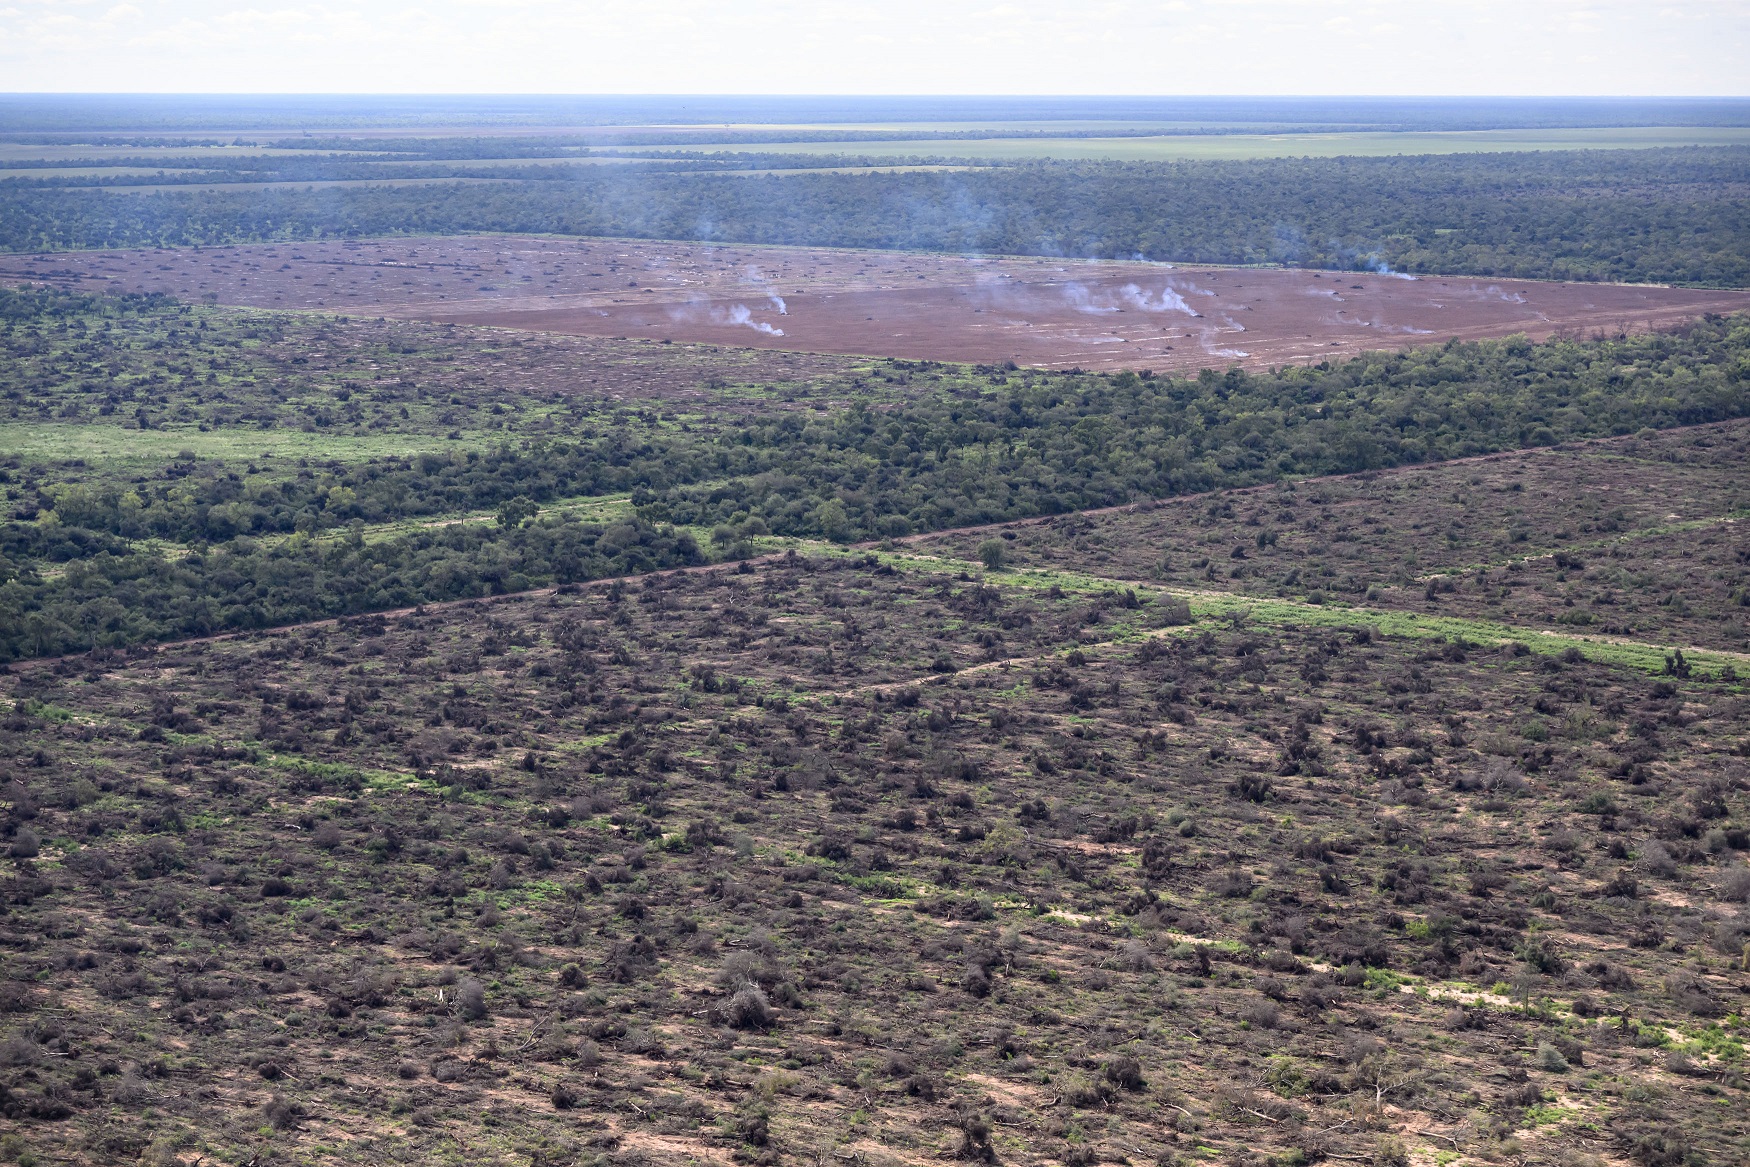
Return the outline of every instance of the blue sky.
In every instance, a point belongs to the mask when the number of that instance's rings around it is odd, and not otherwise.
[[[1750,95],[1750,0],[1593,0],[1450,0],[1446,3],[1288,0],[1088,0],[880,0],[391,0],[379,3],[336,0],[0,0],[0,89],[9,91],[1011,94],[1499,94]]]

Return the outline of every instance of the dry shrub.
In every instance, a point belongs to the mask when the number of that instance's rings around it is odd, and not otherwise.
[[[728,998],[720,1010],[721,1019],[726,1024],[737,1029],[766,1029],[771,1027],[774,1019],[769,1001],[764,991],[756,984],[746,984]]]
[[[489,1014],[483,983],[473,978],[468,978],[461,981],[456,988],[456,1002],[461,1015],[467,1020],[480,1020],[486,1018]]]
[[[281,1095],[275,1094],[263,1107],[264,1116],[273,1129],[285,1131],[294,1128],[305,1114],[304,1108],[296,1102],[288,1099]]]
[[[1282,1021],[1279,1007],[1272,1001],[1266,999],[1249,1002],[1241,1011],[1241,1018],[1253,1026],[1264,1029],[1276,1029]]]

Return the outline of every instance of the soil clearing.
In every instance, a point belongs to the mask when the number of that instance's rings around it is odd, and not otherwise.
[[[8,260],[0,275],[121,291],[149,290],[256,307],[350,312],[564,334],[713,343],[771,349],[1054,368],[1186,370],[1212,365],[1283,366],[1446,340],[1647,330],[1708,313],[1750,310],[1750,293],[1661,287],[1266,269],[1224,269],[1018,257],[980,258],[888,252],[627,241],[483,236],[52,254]]]

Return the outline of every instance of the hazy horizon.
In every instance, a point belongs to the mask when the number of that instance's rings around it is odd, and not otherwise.
[[[1278,96],[964,95],[786,95],[254,94],[0,93],[0,133],[142,132],[149,133],[359,132],[381,134],[492,128],[527,133],[620,126],[840,127],[859,134],[879,126],[953,129],[982,126],[1001,132],[1248,133],[1397,130],[1462,131],[1563,127],[1750,126],[1750,99],[1725,97],[1500,97],[1309,95]]]
[[[1750,92],[1750,7],[1721,0],[1697,0],[1654,7],[1613,0],[1540,6],[1476,0],[1430,5],[1359,3],[1338,11],[1302,0],[1253,0],[1216,6],[1115,0],[1069,13],[1040,0],[996,4],[772,3],[746,9],[689,0],[573,6],[541,0],[437,0],[421,7],[243,6],[224,0],[147,0],[104,7],[47,0],[18,0],[0,11],[0,61],[15,92],[626,94],[917,94],[1493,95],[1740,96]]]

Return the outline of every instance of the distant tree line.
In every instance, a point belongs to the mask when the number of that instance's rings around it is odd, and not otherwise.
[[[1750,286],[1750,204],[1743,187],[1750,147],[1720,147],[1392,157],[1155,163],[1026,163],[961,171],[720,175],[602,166],[573,171],[561,180],[398,187],[169,192],[147,195],[0,186],[0,248],[11,251],[236,243],[269,240],[497,231],[1205,262],[1226,264],[1283,263],[1342,269],[1388,266],[1409,272]]]

